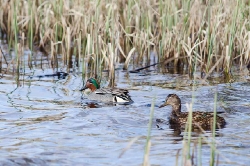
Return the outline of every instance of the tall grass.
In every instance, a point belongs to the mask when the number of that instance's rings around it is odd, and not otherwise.
[[[215,100],[214,105],[214,115],[213,119],[212,132],[212,140],[211,144],[210,159],[210,166],[216,165],[215,164],[215,148],[216,150],[215,146],[216,148],[215,139],[215,133],[217,122],[216,123],[217,108],[217,91],[215,94],[214,102]]]
[[[29,48],[31,52],[29,56],[29,59],[33,59],[32,58],[33,54],[33,46],[34,34],[33,36],[34,31],[33,33],[34,27],[33,28],[34,24],[34,13],[33,15],[34,10],[33,12],[34,3],[32,3],[32,0],[28,0],[28,8],[30,22],[28,30],[28,34],[27,35],[29,40],[27,41],[29,41],[28,46],[29,44]],[[31,60],[29,60],[28,64],[29,64],[29,68],[32,68],[32,65]]]
[[[153,122],[154,112],[155,98],[154,98],[151,105],[150,113],[150,117],[148,127],[148,131],[145,147],[144,158],[143,162],[143,166],[147,166],[150,165],[149,157],[151,144],[151,131]]]
[[[110,50],[108,44],[111,44],[114,55],[114,65],[119,62],[133,62],[136,65],[149,65],[151,52],[156,51],[163,68],[166,65],[171,65],[175,68],[182,66],[189,68],[190,77],[194,71],[193,61],[197,59],[197,64],[205,73],[210,74],[214,71],[224,71],[225,76],[228,78],[232,65],[237,64],[241,65],[241,69],[249,60],[249,51],[248,47],[250,23],[249,14],[249,1],[245,0],[240,0],[236,1],[232,0],[225,1],[217,0],[203,1],[195,0],[159,1],[153,0],[147,1],[99,0],[89,1],[85,0],[77,1],[64,0],[46,1],[16,0],[18,1],[1,1],[0,28],[7,36],[9,48],[17,48],[18,40],[22,32],[27,40],[29,48],[32,53],[29,59],[31,61],[35,50],[35,46],[47,48],[52,48],[48,51],[52,67],[58,68],[58,61],[61,56],[68,68],[71,68],[72,56],[77,56],[77,60],[87,64],[95,74],[99,74],[102,69],[108,69],[111,67],[106,57],[109,57]],[[132,55],[127,55],[135,48]],[[78,55],[72,53],[74,49]],[[189,47],[190,52],[186,52]],[[133,61],[128,60],[131,57]],[[127,70],[128,63],[125,67]]]
[[[216,127],[216,110],[217,104],[216,106],[217,100],[217,94],[215,94],[214,114],[214,118],[213,123],[211,127],[211,137],[207,138],[207,137],[202,135],[204,132],[204,134],[207,132],[200,128],[201,135],[196,139],[192,138],[192,104],[188,104],[186,105],[189,113],[188,122],[186,126],[185,132],[183,140],[182,156],[181,165],[197,165],[201,166],[202,164],[202,148],[203,150],[202,144],[207,143],[210,148],[210,158],[209,163],[210,161],[210,166],[218,165],[219,161],[218,157],[219,153],[217,149],[216,148],[216,141],[215,137]],[[179,155],[179,152],[177,152],[177,157],[176,155],[177,159]],[[217,153],[217,157],[216,159],[216,155]],[[175,164],[178,165],[178,163]]]

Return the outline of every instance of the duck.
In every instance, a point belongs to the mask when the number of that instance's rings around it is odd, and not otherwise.
[[[104,102],[123,103],[132,103],[133,101],[131,98],[127,89],[117,88],[100,88],[100,86],[98,82],[95,78],[89,78],[86,82],[84,87],[79,90],[82,91],[83,91],[84,95],[90,100],[94,100]]]
[[[166,98],[165,102],[161,105],[158,107],[161,108],[171,104],[172,108],[172,111],[170,116],[168,120],[170,127],[176,129],[176,128],[185,129],[185,127],[188,122],[188,112],[181,112],[181,99],[175,94],[169,94]],[[213,127],[214,112],[202,112],[198,111],[196,112],[192,112],[192,129],[198,129],[198,130],[202,128],[204,130],[211,130]],[[216,116],[216,129],[220,129],[226,126],[226,122],[224,118],[217,115]],[[159,122],[162,121],[158,119],[155,121]]]

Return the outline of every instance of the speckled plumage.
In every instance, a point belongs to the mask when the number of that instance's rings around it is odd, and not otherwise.
[[[188,112],[181,112],[181,101],[179,97],[175,94],[169,94],[164,103],[164,104],[161,105],[160,108],[166,106],[166,105],[170,105],[172,106],[172,110],[171,115],[169,118],[169,123],[172,129],[173,128],[185,128],[185,126],[188,120]],[[206,130],[208,130],[212,129],[213,124],[214,114],[213,112],[192,112],[192,128],[195,129],[199,129],[199,125],[202,129]],[[216,116],[216,128],[222,128],[224,127],[226,123],[224,118],[217,115]]]
[[[111,102],[124,103],[133,102],[133,101],[130,96],[128,90],[124,89],[116,88],[100,88],[99,84],[98,83],[95,78],[91,78],[89,79],[88,79],[85,85],[81,90],[82,92],[84,89],[84,93],[87,98],[91,100],[95,100],[105,102]]]

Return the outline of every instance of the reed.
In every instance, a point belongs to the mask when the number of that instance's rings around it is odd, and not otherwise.
[[[105,59],[110,51],[107,44],[110,43],[112,47],[115,59],[114,64],[126,61],[126,66],[123,68],[127,70],[128,62],[138,65],[149,65],[151,60],[150,56],[152,52],[157,52],[157,55],[163,69],[169,66],[173,66],[175,70],[183,66],[187,68],[192,79],[194,70],[194,61],[197,61],[197,65],[208,75],[215,71],[223,70],[226,78],[230,79],[230,70],[234,64],[243,66],[249,61],[248,50],[249,37],[248,33],[250,24],[249,20],[249,1],[243,0],[234,1],[234,0],[223,1],[219,0],[201,1],[196,0],[162,1],[127,1],[95,0],[90,2],[86,0],[76,1],[63,0],[45,1],[18,0],[16,1],[1,1],[0,6],[1,10],[0,15],[0,29],[6,34],[9,48],[15,48],[16,54],[16,45],[22,32],[28,40],[28,45],[31,52],[29,60],[34,59],[36,48],[47,47],[53,49],[44,54],[50,58],[52,68],[58,68],[58,60],[62,58],[66,67],[71,68],[72,56],[77,56],[78,62],[85,61],[90,69],[95,75],[100,74],[102,69],[108,69],[111,67]],[[75,47],[77,47],[76,52],[78,55],[73,54]],[[87,61],[85,60],[90,56],[92,58]],[[127,60],[127,58],[132,59],[134,61]],[[129,54],[133,50],[133,55]],[[220,63],[215,63],[220,59]]]
[[[151,132],[153,120],[154,114],[155,97],[152,101],[150,112],[150,117],[148,127],[148,132],[145,146],[144,155],[143,166],[147,166],[150,165],[149,157],[151,144]]]
[[[219,154],[218,150],[216,148],[215,134],[216,128],[216,104],[215,102],[214,111],[214,124],[213,122],[211,133],[212,133],[211,137],[208,137],[212,140],[210,142],[207,137],[206,137],[201,134],[197,139],[192,138],[191,132],[192,133],[191,127],[192,125],[192,121],[190,120],[186,126],[185,132],[183,140],[182,156],[181,165],[202,165],[202,144],[204,144],[204,142],[208,145],[210,146],[210,166],[212,166],[219,163],[219,159],[218,156],[216,161],[216,154]],[[189,111],[189,117],[191,117],[192,110],[192,104],[186,104],[187,108]],[[200,128],[201,132],[205,134],[207,132]],[[178,151],[177,154],[176,158],[178,159],[179,153]],[[215,93],[215,100],[217,100],[217,96]],[[197,143],[198,141],[198,145],[197,147]],[[177,161],[176,161],[177,163],[179,162]],[[191,126],[190,124],[191,121]]]
[[[4,57],[3,52],[0,46],[0,73],[2,73],[2,70],[3,58]]]
[[[210,158],[210,166],[216,165],[215,164],[215,154],[216,150],[215,152],[216,148],[215,137],[216,126],[216,122],[217,108],[217,90],[214,97],[214,115],[213,119],[212,132],[212,139],[211,146],[211,150],[210,155],[211,153]]]
[[[198,149],[197,146],[197,141],[193,141],[192,134],[193,129],[192,128],[192,112],[193,114],[192,106],[194,102],[194,99],[195,95],[194,95],[196,84],[195,85],[196,79],[194,76],[194,82],[192,88],[192,93],[193,91],[192,97],[192,101],[190,104],[186,104],[186,105],[188,112],[188,122],[185,127],[185,130],[183,140],[182,156],[181,165],[202,165],[202,140],[205,140],[206,142],[210,147],[210,166],[214,166],[216,162],[215,158],[216,152],[216,147],[215,136],[216,126],[217,98],[217,92],[215,93],[214,102],[214,112],[213,123],[211,126],[211,134],[212,132],[211,139],[213,141],[209,142],[202,134],[198,137]],[[194,61],[193,64],[194,67],[193,72],[196,72],[197,68],[197,62],[199,61]],[[200,126],[200,129],[201,133],[206,133],[206,131],[204,131]],[[179,155],[179,152],[177,152],[177,155]],[[217,163],[219,162],[217,157]],[[179,156],[175,157],[178,158],[178,157]]]
[[[30,23],[28,27],[28,36],[29,44],[29,48],[31,52],[30,57],[31,58],[33,54],[33,43],[34,39],[33,41],[34,33],[33,35],[34,31],[33,33],[34,29],[34,16],[33,11],[34,13],[33,9],[34,5],[34,1],[30,0],[28,0],[28,13],[30,17],[29,20],[30,18]],[[33,63],[29,63],[31,64]],[[31,69],[31,65],[30,66]]]

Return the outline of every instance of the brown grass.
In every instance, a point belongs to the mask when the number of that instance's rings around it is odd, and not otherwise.
[[[14,42],[16,30],[19,37],[23,34],[30,49],[34,51],[32,44],[40,49],[48,47],[50,51],[46,52],[50,58],[52,67],[58,68],[57,55],[62,55],[64,64],[71,68],[72,56],[75,56],[78,61],[82,61],[88,65],[92,66],[91,71],[96,74],[103,69],[110,69],[110,54],[114,54],[114,64],[120,62],[129,62],[129,58],[133,58],[133,64],[139,64],[150,65],[150,52],[155,51],[163,66],[171,64],[176,68],[183,65],[189,68],[189,73],[192,75],[196,66],[200,66],[201,71],[209,74],[214,71],[224,71],[225,74],[229,74],[230,68],[235,64],[240,65],[241,69],[249,60],[250,51],[249,46],[250,40],[249,1],[245,0],[212,0],[208,1],[204,0],[188,0],[166,1],[160,0],[138,1],[116,0],[118,1],[106,0],[97,0],[93,1],[81,0],[72,1],[68,0],[42,1],[43,0],[18,0],[14,1],[0,1],[0,26],[2,33],[7,35],[7,40],[10,48],[14,48],[16,43]],[[18,26],[15,29],[15,18]],[[173,61],[169,62],[168,58],[173,58]]]

